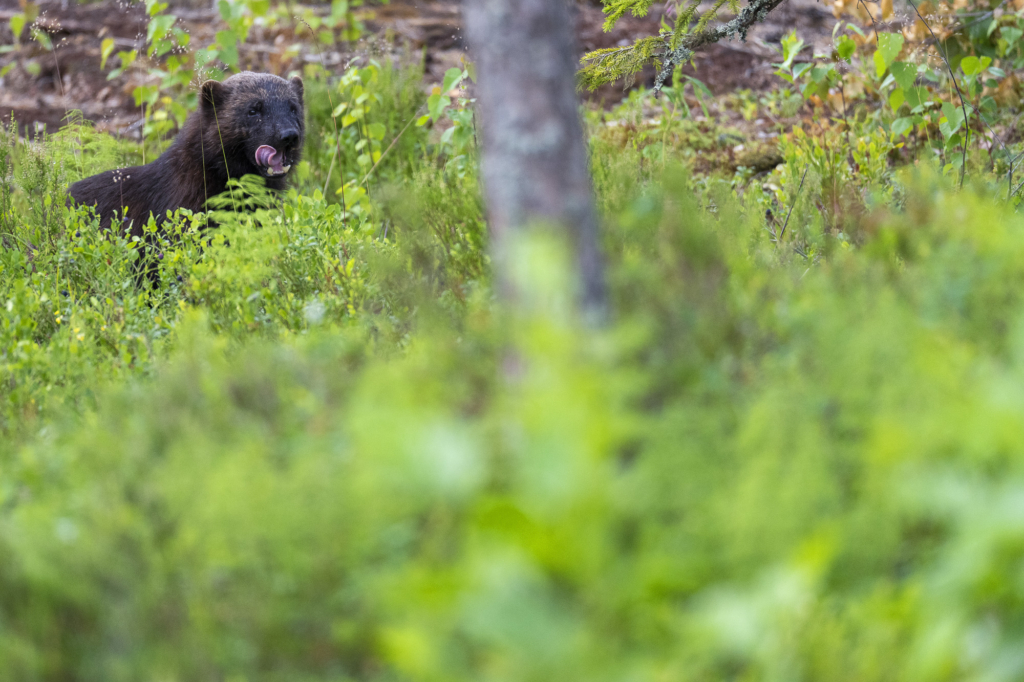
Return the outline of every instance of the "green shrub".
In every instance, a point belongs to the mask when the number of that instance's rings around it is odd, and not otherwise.
[[[85,419],[69,411],[0,459],[0,668],[10,679],[198,679],[303,680],[628,678],[866,680],[1016,679],[1022,634],[1020,493],[1024,444],[1019,418],[1024,222],[981,189],[958,193],[943,178],[905,175],[906,209],[876,213],[862,226],[863,246],[839,248],[830,233],[808,234],[830,255],[813,263],[772,240],[760,220],[744,217],[725,187],[701,198],[683,174],[631,197],[605,229],[617,322],[599,334],[579,326],[560,245],[534,234],[513,245],[523,297],[516,312],[496,307],[480,284],[463,290],[445,282],[478,282],[480,264],[456,253],[480,253],[473,230],[453,242],[424,241],[445,223],[436,179],[424,179],[407,217],[393,207],[395,243],[332,224],[336,207],[291,194],[280,212],[261,212],[224,228],[230,247],[211,238],[191,270],[168,358],[145,380],[107,382]],[[417,322],[386,344],[374,323],[348,324],[339,302],[354,294],[320,288],[336,264],[320,255],[344,246],[394,252],[391,274],[363,295],[417,307]],[[300,312],[316,291],[330,324],[303,324]],[[479,217],[472,200],[448,213],[468,230]],[[16,303],[24,319],[48,319],[27,294]],[[452,307],[437,292],[462,290],[463,302]],[[372,277],[378,255],[355,261]],[[246,307],[250,290],[264,298],[264,306]]]

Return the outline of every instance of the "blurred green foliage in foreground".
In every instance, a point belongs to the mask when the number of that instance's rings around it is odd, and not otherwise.
[[[670,168],[640,186],[630,152],[593,150],[604,228],[615,321],[602,332],[583,329],[572,314],[572,279],[560,244],[535,232],[512,245],[524,296],[515,311],[501,308],[490,297],[479,200],[472,172],[454,173],[436,153],[360,198],[361,213],[304,187],[254,214],[222,215],[219,229],[205,233],[187,216],[152,244],[158,287],[139,285],[139,245],[95,231],[95,218],[63,210],[63,183],[88,171],[57,136],[44,146],[13,146],[18,193],[0,194],[0,679],[53,681],[558,680],[1019,680],[1024,670],[1024,220],[981,185],[958,192],[925,165],[902,174],[901,207],[874,207],[852,218],[842,240],[822,227],[813,207],[798,205],[788,229],[801,248],[770,234],[753,189],[742,203],[723,182],[699,186]]]

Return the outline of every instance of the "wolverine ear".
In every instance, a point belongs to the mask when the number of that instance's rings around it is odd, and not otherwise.
[[[293,88],[299,96],[300,101],[304,100],[303,99],[304,91],[304,86],[301,77],[295,76],[290,79],[290,82]]]
[[[215,111],[222,106],[226,98],[227,93],[227,89],[222,83],[212,80],[208,80],[201,84],[201,102],[203,109],[208,109],[212,108]]]

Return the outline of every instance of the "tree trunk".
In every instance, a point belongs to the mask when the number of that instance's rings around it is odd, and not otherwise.
[[[577,61],[568,0],[463,0],[467,34],[476,65],[478,102],[482,132],[482,172],[498,286],[504,296],[514,298],[504,250],[511,232],[533,223],[554,223],[570,230],[581,281],[580,296],[584,313],[591,318],[604,316],[606,293],[588,160],[575,85]]]

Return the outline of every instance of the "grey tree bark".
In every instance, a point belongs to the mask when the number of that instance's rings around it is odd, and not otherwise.
[[[606,305],[606,291],[588,158],[575,85],[577,61],[568,0],[463,0],[467,36],[476,65],[478,106],[481,117],[483,182],[498,283],[506,296],[516,296],[509,281],[504,246],[512,232],[535,222],[555,223],[569,230],[574,245],[580,277],[580,303],[587,316],[603,316]]]

